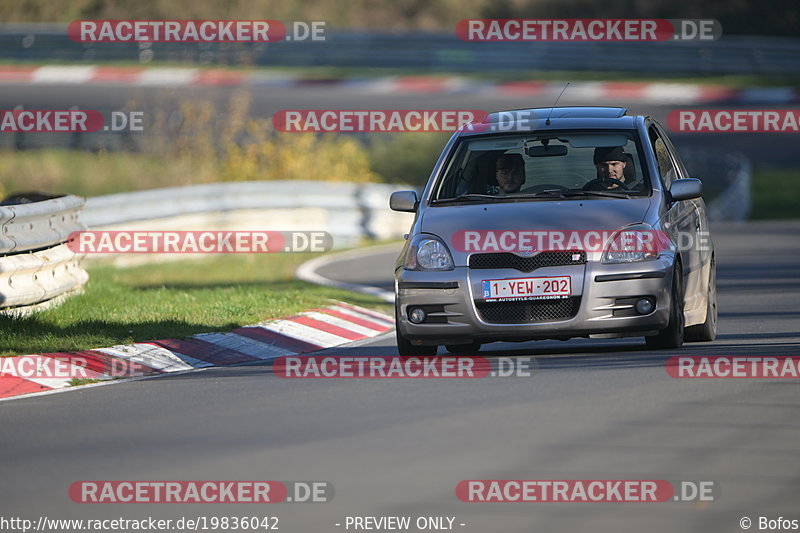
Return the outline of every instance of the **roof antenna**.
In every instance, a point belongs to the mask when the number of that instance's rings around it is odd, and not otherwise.
[[[569,82],[568,81],[557,98],[555,102],[551,108],[545,123],[547,127],[548,126],[550,125],[550,117],[552,113],[553,109],[557,104],[559,100],[569,85],[571,83]]]

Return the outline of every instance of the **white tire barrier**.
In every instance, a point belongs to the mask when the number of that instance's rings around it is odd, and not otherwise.
[[[44,308],[47,302],[61,301],[67,295],[77,292],[88,280],[88,273],[79,265],[82,257],[71,251],[65,243],[70,233],[85,229],[79,219],[79,213],[84,204],[84,199],[69,195],[57,198],[35,202],[0,206],[0,309],[7,313],[24,314],[35,309]]]

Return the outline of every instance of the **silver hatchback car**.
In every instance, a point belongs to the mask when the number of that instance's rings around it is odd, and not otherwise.
[[[701,181],[689,175],[662,127],[649,116],[630,116],[623,107],[558,107],[493,113],[479,123],[468,124],[455,133],[442,152],[420,199],[414,191],[395,192],[390,198],[390,208],[417,214],[395,269],[395,305],[397,342],[400,355],[435,355],[440,344],[453,354],[474,351],[487,342],[545,339],[645,337],[648,348],[678,348],[686,341],[710,341],[716,337],[717,310],[714,247],[709,235]]]

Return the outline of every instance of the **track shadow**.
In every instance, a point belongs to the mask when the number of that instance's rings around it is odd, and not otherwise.
[[[0,350],[27,352],[31,337],[42,338],[42,352],[58,352],[83,350],[87,343],[92,343],[94,348],[109,347],[116,344],[125,344],[171,338],[187,337],[200,332],[214,332],[229,331],[240,326],[234,323],[213,326],[209,324],[176,320],[145,320],[117,322],[108,320],[88,320],[75,322],[64,326],[38,320],[35,316],[24,318],[14,318],[0,315]]]

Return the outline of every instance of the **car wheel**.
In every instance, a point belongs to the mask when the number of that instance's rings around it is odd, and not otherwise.
[[[397,308],[395,308],[395,323],[396,341],[398,352],[400,356],[436,356],[439,346],[417,345],[412,344],[400,331],[398,326],[399,322],[399,312]]]
[[[704,323],[687,327],[685,334],[685,340],[688,342],[707,342],[715,340],[717,332],[718,311],[717,306],[716,273],[716,268],[715,259],[712,255],[709,276],[707,299],[707,304],[706,319]]]
[[[648,348],[657,349],[674,349],[682,346],[684,339],[684,317],[683,294],[683,279],[682,270],[679,264],[677,264],[673,275],[673,279],[671,296],[670,319],[667,327],[660,331],[657,335],[649,336],[645,338]]]
[[[445,345],[446,350],[450,353],[455,354],[466,354],[475,352],[479,351],[481,347],[481,343],[477,342],[474,342],[466,344],[451,344]]]

